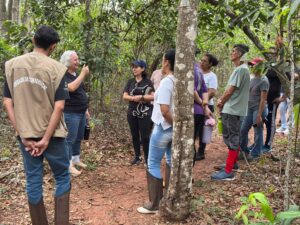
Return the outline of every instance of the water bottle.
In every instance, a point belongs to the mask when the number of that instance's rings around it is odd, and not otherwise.
[[[84,140],[88,140],[89,139],[90,131],[90,125],[88,121],[87,120],[84,132]]]
[[[221,134],[222,134],[223,129],[222,122],[222,118],[220,118],[222,117],[218,118],[218,124],[217,122],[218,129],[218,133]]]

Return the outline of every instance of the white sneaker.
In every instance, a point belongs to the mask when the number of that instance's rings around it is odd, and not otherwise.
[[[72,176],[76,176],[75,177],[80,175],[81,173],[81,171],[77,170],[72,163],[69,168],[70,173]]]
[[[289,129],[287,129],[282,133],[287,136],[289,135]]]
[[[281,127],[275,130],[277,131],[275,132],[280,133],[284,133],[286,131],[284,130],[288,130]]]
[[[149,210],[143,207],[139,207],[138,209],[137,207],[137,211],[140,213],[145,214],[154,214],[158,212],[158,210]]]
[[[73,164],[80,167],[84,169],[88,166],[80,161],[78,162],[73,162]]]

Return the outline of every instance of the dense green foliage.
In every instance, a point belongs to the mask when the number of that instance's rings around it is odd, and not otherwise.
[[[275,217],[272,209],[266,197],[263,193],[258,192],[256,193],[252,193],[246,198],[242,199],[243,203],[244,203],[241,207],[235,218],[239,220],[242,220],[245,225],[276,225],[274,224],[290,225],[295,219],[300,218],[299,206],[295,205],[291,205],[288,211],[278,213]]]
[[[21,3],[21,24],[9,21],[4,22],[5,32],[0,35],[0,58],[2,63],[1,67],[3,70],[3,62],[11,57],[32,49],[31,41],[32,33],[39,24],[47,24],[56,28],[60,32],[61,42],[52,57],[58,59],[65,50],[72,49],[78,52],[83,63],[88,64],[92,73],[86,84],[97,113],[101,109],[112,109],[119,99],[122,87],[131,75],[130,62],[135,59],[145,59],[148,64],[148,72],[150,73],[158,67],[163,53],[168,48],[175,47],[176,42],[175,37],[177,22],[177,13],[178,1],[160,0],[125,0],[110,1],[100,0],[78,1],[62,1],[28,0]],[[256,48],[254,42],[244,33],[244,27],[248,25],[265,49],[274,45],[275,38],[280,32],[281,21],[296,15],[299,7],[299,1],[295,1],[291,9],[285,1],[249,1],[238,1],[234,0],[222,1],[206,0],[199,3],[199,34],[196,42],[202,52],[212,52],[220,59],[220,63],[216,71],[220,78],[221,87],[225,82],[232,65],[228,59],[232,43],[243,42],[251,46],[250,58],[264,53],[262,49]],[[299,34],[299,19],[296,23],[295,33]],[[300,42],[296,37],[295,46],[295,52]]]

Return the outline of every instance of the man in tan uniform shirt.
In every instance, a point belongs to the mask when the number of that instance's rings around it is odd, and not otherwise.
[[[8,114],[11,123],[16,131],[24,163],[24,168],[26,175],[26,190],[28,198],[31,220],[33,225],[44,225],[48,224],[46,213],[43,201],[43,159],[46,158],[52,170],[56,182],[55,195],[55,225],[65,225],[69,224],[69,196],[71,187],[70,182],[68,152],[65,138],[67,134],[62,112],[63,112],[65,100],[68,96],[68,92],[64,78],[66,67],[60,63],[48,57],[53,51],[59,41],[59,37],[57,33],[53,28],[46,26],[40,26],[36,32],[33,39],[34,48],[33,52],[14,58],[6,62],[5,67],[6,80],[4,87],[4,98],[3,102]]]

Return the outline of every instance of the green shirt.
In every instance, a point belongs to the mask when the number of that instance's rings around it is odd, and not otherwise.
[[[225,103],[223,108],[222,113],[225,113],[238,116],[246,116],[248,107],[249,90],[250,82],[250,75],[249,70],[246,64],[243,64],[235,68],[229,79],[227,84],[226,89],[230,86],[232,86],[236,87],[235,91],[233,93],[226,103]]]

